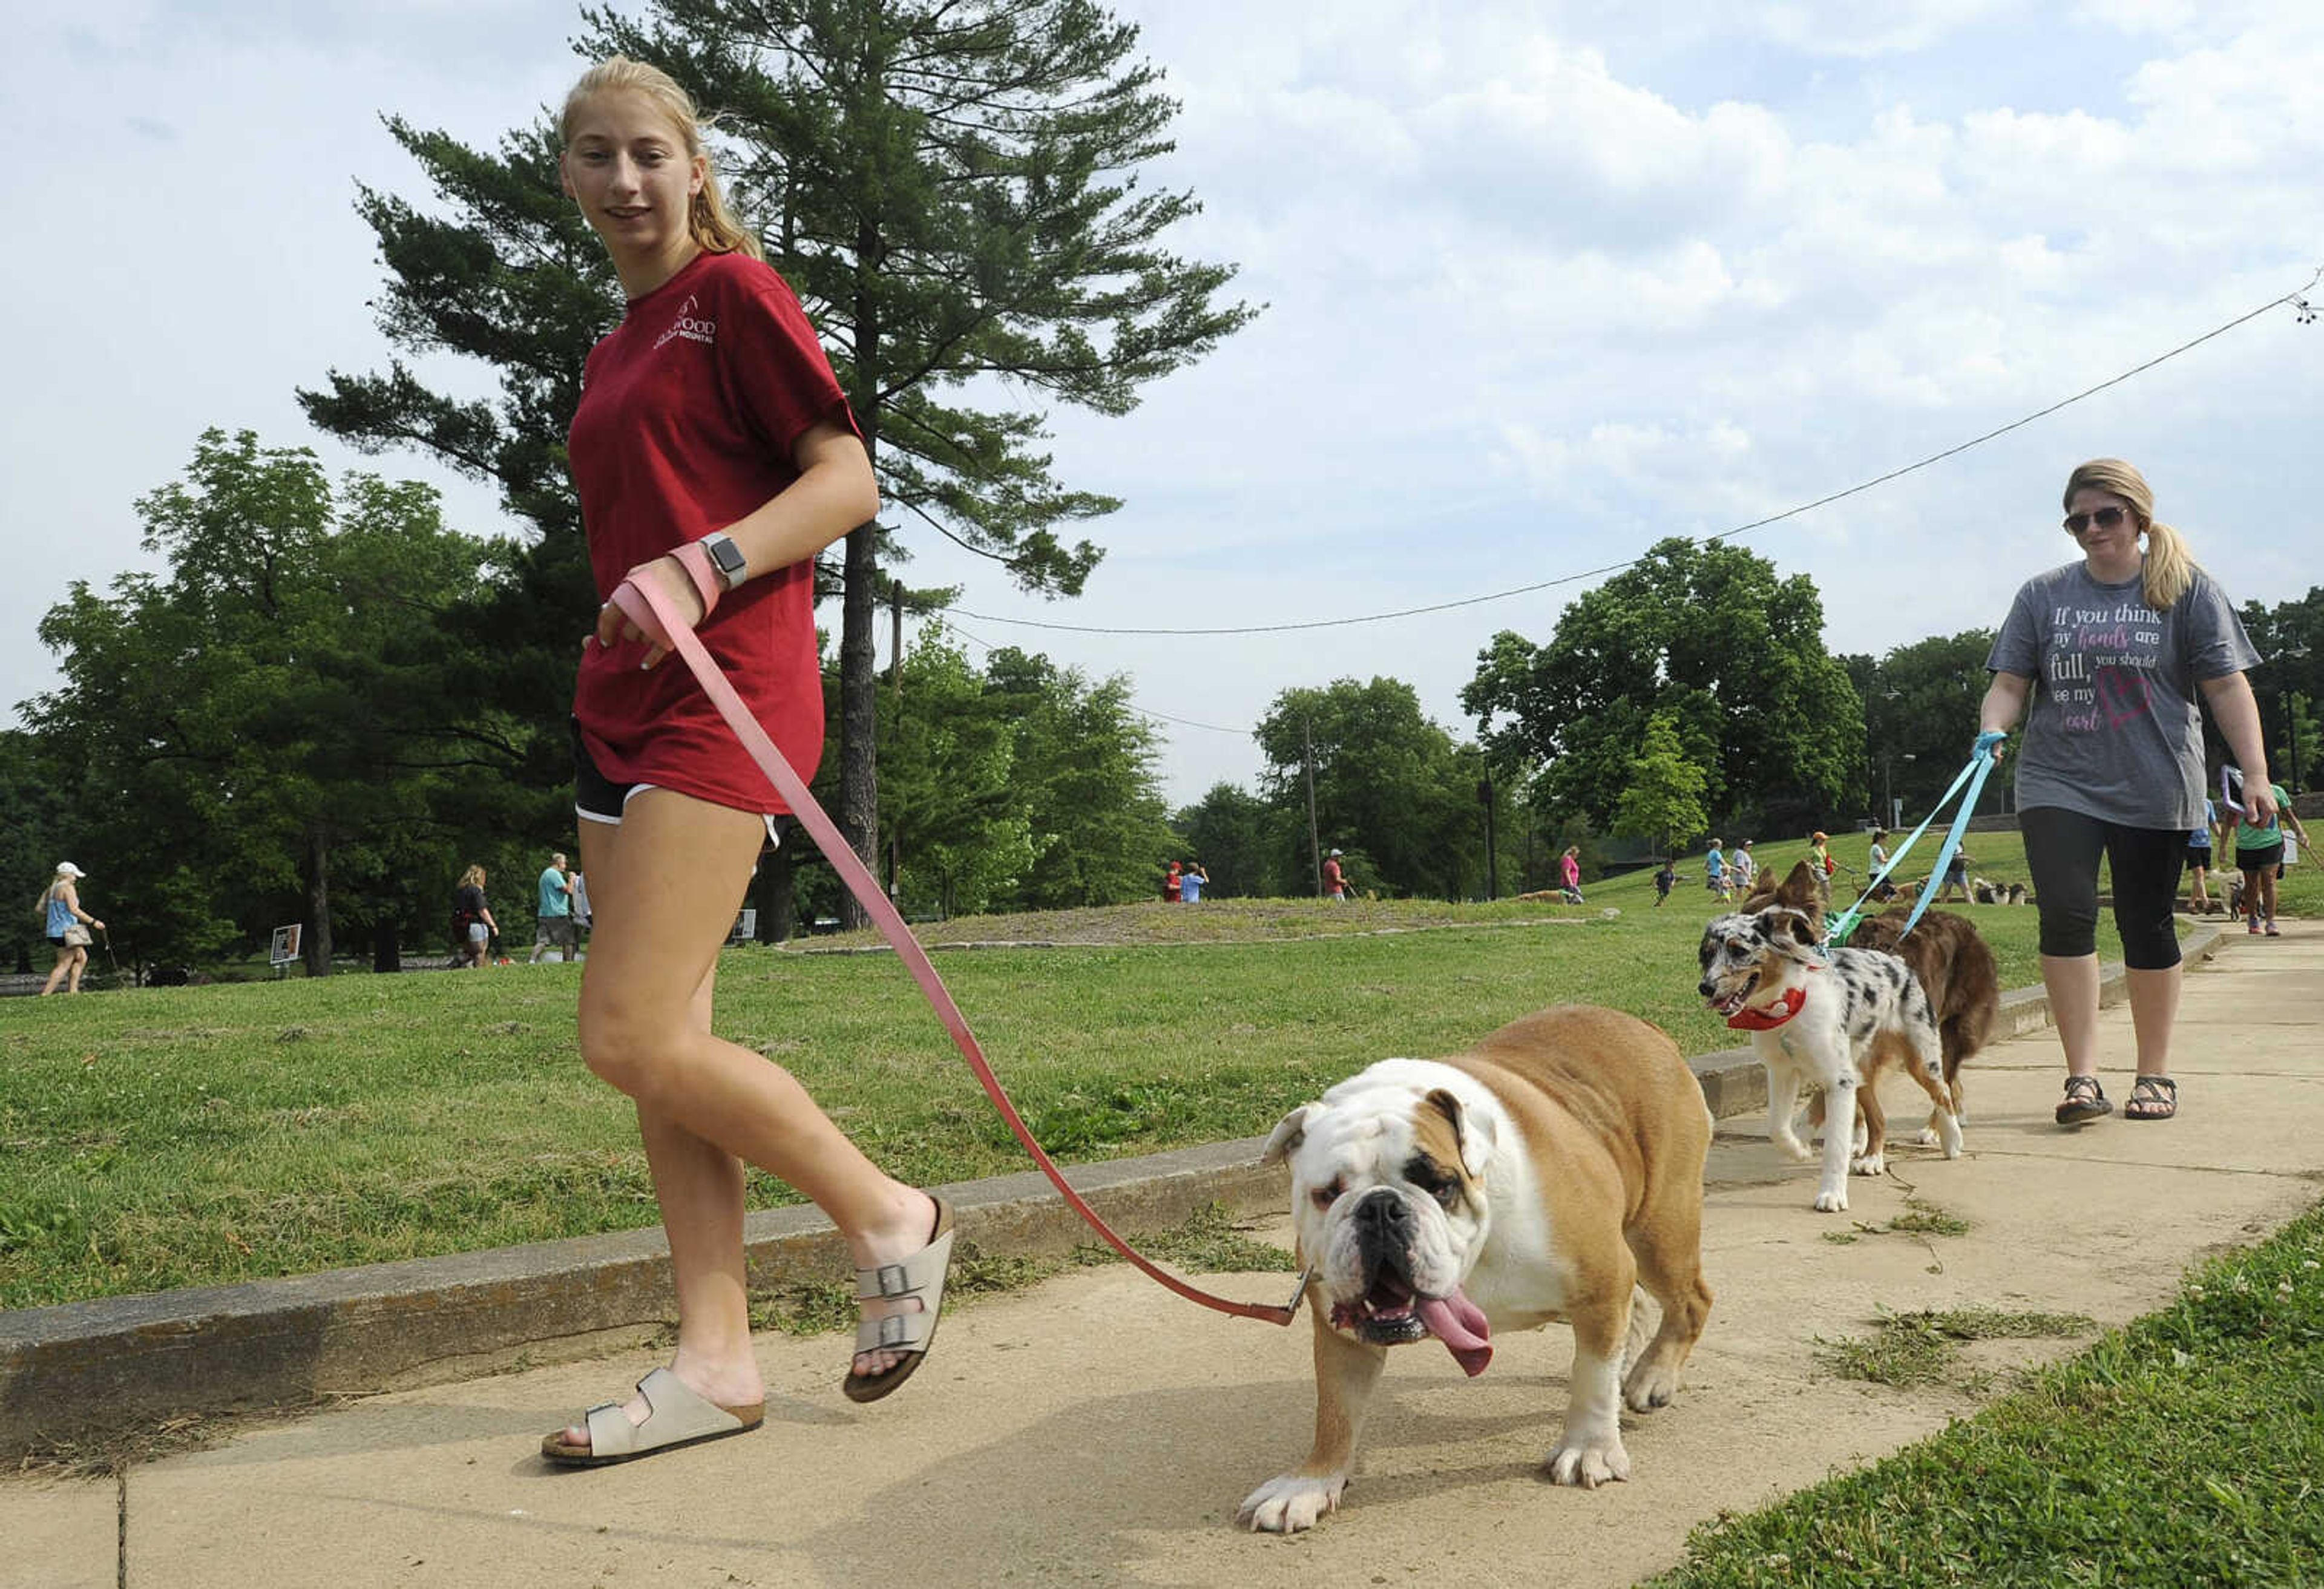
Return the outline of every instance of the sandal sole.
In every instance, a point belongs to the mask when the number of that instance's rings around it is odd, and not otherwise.
[[[860,1376],[851,1371],[843,1380],[842,1393],[853,1403],[866,1404],[881,1400],[901,1387],[927,1359],[943,1316],[941,1300],[929,1326],[927,1339],[918,1349],[908,1353],[898,1365],[878,1375]],[[939,1239],[947,1230],[956,1228],[954,1209],[938,1199],[939,1212],[932,1241]],[[949,1281],[949,1263],[944,1279]]]
[[[757,1430],[763,1423],[763,1418],[736,1428],[719,1430],[650,1447],[641,1450],[601,1456],[583,1448],[564,1447],[552,1437],[545,1437],[540,1450],[543,1459],[556,1465],[575,1468],[587,1468],[614,1465]]]

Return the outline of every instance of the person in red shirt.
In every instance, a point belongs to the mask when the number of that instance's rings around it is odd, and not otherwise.
[[[764,1389],[751,1344],[742,1236],[746,1162],[795,1185],[833,1219],[856,1263],[863,1322],[844,1392],[859,1401],[886,1395],[918,1367],[932,1335],[951,1245],[950,1208],[875,1167],[780,1066],[711,1032],[715,965],[779,801],[696,686],[610,602],[622,582],[659,584],[804,777],[820,758],[824,709],[811,604],[814,556],[878,511],[876,481],[847,403],[798,299],[724,206],[690,99],[660,70],[616,56],[584,74],[562,110],[561,184],[608,251],[628,302],[622,321],[591,352],[567,445],[602,610],[583,649],[573,715],[582,859],[593,899],[595,936],[579,991],[579,1046],[591,1070],[634,1099],[669,1242],[680,1319],[674,1357],[625,1406],[604,1406],[541,1443],[552,1461],[586,1466],[758,1427]]]
[[[1342,850],[1335,848],[1330,851],[1323,863],[1322,876],[1324,896],[1328,900],[1337,903],[1344,903],[1346,897],[1344,875],[1341,863]]]
[[[1168,862],[1163,884],[1163,897],[1166,902],[1182,902],[1182,871],[1180,863],[1174,860]]]

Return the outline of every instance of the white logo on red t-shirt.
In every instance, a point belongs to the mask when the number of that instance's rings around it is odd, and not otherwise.
[[[698,299],[690,294],[672,324],[656,341],[654,347],[658,349],[674,338],[684,337],[707,345],[715,344],[716,327],[715,320],[698,317],[696,312],[698,308]]]

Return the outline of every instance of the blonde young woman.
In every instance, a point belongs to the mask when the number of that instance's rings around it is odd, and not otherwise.
[[[2132,1120],[2165,1120],[2176,1115],[2179,1088],[2168,1072],[2181,977],[2173,912],[2190,832],[2205,822],[2200,697],[2246,769],[2258,767],[2253,803],[2272,816],[2258,712],[2245,672],[2260,660],[2222,589],[2191,561],[2181,537],[2154,518],[2153,491],[2136,469],[2118,459],[2097,459],[2076,467],[2065,485],[2065,528],[2082,556],[2023,585],[1987,661],[1993,681],[1980,708],[1979,730],[2007,730],[2026,716],[2016,767],[2016,802],[2040,915],[2042,974],[2069,1071],[2055,1120],[2074,1126],[2112,1112],[2097,1075],[2096,1027],[2099,999],[2097,876],[2101,853],[2107,857],[2135,1036],[2136,1076],[2124,1112]]]
[[[42,997],[56,991],[60,980],[65,980],[69,994],[78,994],[88,959],[88,931],[103,931],[106,923],[81,910],[75,884],[88,874],[69,860],[58,863],[51,884],[36,903],[43,914],[45,936],[57,952],[57,960],[42,990]]]
[[[695,684],[609,602],[624,579],[658,586],[696,632],[803,776],[820,759],[824,714],[812,608],[813,557],[878,510],[875,479],[844,396],[795,296],[724,206],[689,98],[662,72],[617,56],[584,74],[561,115],[563,187],[607,249],[628,300],[624,319],[592,351],[567,443],[602,608],[581,661],[574,718],[582,859],[595,917],[578,1008],[582,1056],[592,1070],[634,1099],[670,1249],[680,1325],[674,1355],[625,1405],[606,1404],[542,1443],[551,1461],[591,1465],[757,1428],[764,1394],[749,1334],[742,1237],[745,1164],[754,1164],[805,1192],[835,1222],[856,1263],[861,1322],[844,1393],[859,1401],[886,1396],[918,1367],[934,1331],[951,1244],[951,1210],[874,1166],[781,1067],[712,1033],[715,963],[779,801]]]
[[[484,969],[489,962],[491,939],[499,930],[484,892],[488,875],[482,865],[472,864],[464,871],[456,888],[455,913],[460,927],[459,949],[464,952],[471,969]]]

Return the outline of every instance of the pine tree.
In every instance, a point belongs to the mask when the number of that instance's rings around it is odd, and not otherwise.
[[[1204,354],[1258,311],[1217,301],[1234,270],[1176,257],[1157,240],[1199,207],[1190,195],[1141,189],[1138,169],[1167,151],[1176,104],[1161,92],[1159,70],[1132,58],[1138,32],[1085,0],[665,0],[637,19],[586,12],[587,55],[621,51],[667,69],[717,118],[718,163],[735,201],[822,332],[899,528],[860,527],[845,542],[840,653],[840,826],[867,859],[877,850],[873,643],[882,557],[898,560],[905,536],[930,529],[999,563],[1026,590],[1075,594],[1102,554],[1070,530],[1120,505],[1058,480],[1047,450],[1047,403],[1126,414],[1143,385]],[[511,507],[544,528],[521,597],[571,629],[595,602],[572,596],[582,565],[559,450],[586,349],[619,308],[602,256],[557,189],[551,128],[512,135],[497,161],[390,120],[458,217],[440,223],[367,190],[362,206],[395,276],[382,321],[401,347],[464,352],[503,367],[498,404],[458,404],[426,390],[400,365],[388,377],[334,377],[330,394],[301,394],[318,423],[360,443],[419,445],[501,484]],[[1034,400],[1020,409],[992,401],[1002,385]]]

